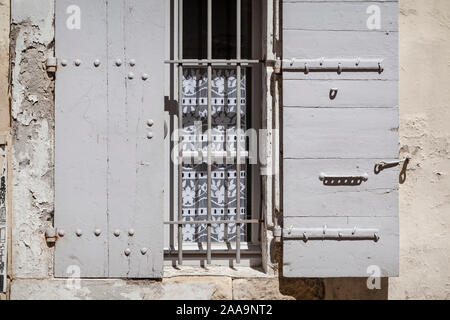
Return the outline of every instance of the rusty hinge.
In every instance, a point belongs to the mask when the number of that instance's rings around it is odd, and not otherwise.
[[[55,57],[48,57],[46,61],[46,71],[49,73],[55,73],[57,69],[57,58]]]

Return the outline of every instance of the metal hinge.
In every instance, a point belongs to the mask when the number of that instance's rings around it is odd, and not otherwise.
[[[279,62],[283,71],[294,72],[301,72],[308,74],[311,72],[335,72],[338,74],[345,72],[376,72],[380,74],[385,70],[382,65],[383,61],[382,59],[363,59],[359,58],[353,59],[327,59],[323,58],[313,59],[302,59],[295,58],[291,59],[285,59]]]
[[[57,69],[57,58],[55,57],[48,57],[46,61],[46,71],[49,73],[55,73]]]
[[[287,228],[275,227],[274,233],[275,241],[279,242],[282,240],[301,240],[305,242],[312,241],[353,241],[357,240],[362,241],[371,241],[378,242],[380,239],[380,234],[379,229],[373,228],[359,228],[355,226],[354,228],[328,228],[325,224],[322,228],[295,228],[291,226]]]

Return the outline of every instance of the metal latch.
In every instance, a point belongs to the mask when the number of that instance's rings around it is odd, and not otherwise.
[[[384,170],[385,169],[392,168],[398,166],[402,163],[408,164],[411,158],[410,159],[409,155],[406,155],[403,160],[398,160],[389,162],[381,161],[375,164],[375,173],[377,174]]]

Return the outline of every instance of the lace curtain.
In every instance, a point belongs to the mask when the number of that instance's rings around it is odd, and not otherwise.
[[[232,69],[214,69],[212,75],[212,148],[213,154],[223,151],[236,151],[237,87],[236,71]],[[192,68],[184,70],[183,83],[183,154],[201,149],[206,156],[207,146],[207,68]],[[212,220],[236,220],[237,214],[236,205],[237,193],[241,199],[241,219],[246,219],[247,196],[247,176],[246,165],[241,165],[241,177],[240,186],[236,187],[236,161],[228,162],[225,159],[212,164],[212,182],[211,186],[212,200]],[[183,221],[198,221],[207,220],[207,168],[206,161],[183,163],[182,179]],[[236,225],[231,223],[227,225],[222,224],[212,225],[212,242],[236,241]],[[184,225],[183,230],[183,238],[185,242],[206,242],[207,225]],[[241,151],[245,151],[246,109],[246,80],[245,71],[243,69],[241,83]],[[246,240],[246,226],[241,225],[241,242]]]

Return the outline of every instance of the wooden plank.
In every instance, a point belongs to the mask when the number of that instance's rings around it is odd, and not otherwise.
[[[327,108],[284,108],[283,115],[283,147],[285,159],[296,158],[338,158],[357,159],[385,158],[389,159],[398,157],[398,108],[388,109],[365,108],[361,109]]]
[[[121,103],[123,96],[119,95],[119,101],[111,104],[111,125],[109,190],[110,208],[110,227],[112,233],[116,228],[122,231],[119,238],[110,233],[110,276],[124,276],[134,278],[162,278],[163,250],[163,220],[164,166],[164,96],[165,8],[166,2],[159,0],[127,0],[123,9],[125,49],[123,71],[118,77],[125,82],[126,94],[125,104]],[[124,252],[127,248],[132,253],[127,257]],[[110,91],[114,100],[114,90],[111,86]],[[131,229],[135,230],[132,236],[127,233]],[[135,60],[135,66],[130,65],[131,60]],[[154,136],[150,139],[146,136],[150,133]],[[148,251],[144,254],[140,251],[145,248]],[[153,121],[153,126],[148,125],[149,120]],[[148,79],[143,79],[144,74],[148,74]],[[112,15],[110,21],[117,21]],[[115,39],[114,30],[110,35]],[[117,11],[121,9],[117,6]]]
[[[335,218],[331,217],[303,218],[296,217],[285,219],[285,226],[308,228],[321,228],[324,224],[329,228],[357,228],[378,229],[380,238],[378,242],[368,240],[362,241],[354,241],[318,240],[305,242],[301,240],[284,240],[283,276],[290,277],[320,278],[337,277],[369,277],[371,273],[369,268],[373,266],[378,267],[380,272],[380,277],[394,277],[399,275],[398,264],[399,245],[398,240],[398,217],[363,217],[359,218],[351,217],[345,217]]]
[[[308,2],[289,2],[285,1],[283,5],[283,30],[323,30],[346,31],[353,31],[357,30],[369,32],[376,32],[393,31],[397,30],[398,3],[394,2],[364,1],[347,2],[343,1],[329,2],[318,1]],[[373,14],[372,10],[367,10],[375,4],[379,9],[380,17],[380,29],[372,30],[368,28],[367,21]]]
[[[82,277],[107,277],[107,198],[106,194],[107,154],[107,84],[106,62],[98,67],[93,66],[95,58],[105,62],[107,58],[106,51],[106,0],[57,0],[56,5],[56,54],[59,61],[67,60],[67,66],[58,67],[55,95],[55,227],[66,234],[57,241],[55,256],[55,276],[60,277],[71,276],[78,267]],[[69,29],[66,24],[70,14],[65,10],[74,5],[80,7],[81,21],[80,29]],[[98,228],[103,233],[97,237],[93,232]],[[78,229],[84,234],[80,238],[75,234]],[[81,62],[81,66],[74,66],[77,59]]]
[[[332,216],[356,216],[360,217],[369,216],[396,216],[398,211],[398,186],[399,172],[398,168],[389,168],[375,175],[374,168],[376,163],[384,159],[374,159],[356,160],[352,159],[338,160],[334,159],[328,160],[296,160],[284,160],[284,190],[288,190],[284,197],[284,208],[283,212],[285,217]],[[359,175],[368,174],[369,179],[359,185],[326,185],[319,178],[321,173],[338,176],[343,175]]]
[[[319,107],[362,108],[366,107],[375,108],[390,108],[398,106],[398,81],[374,81],[352,80],[345,81],[339,80],[285,80],[283,84],[283,105],[286,107]],[[338,89],[337,93],[334,99],[329,98],[331,89]]]

